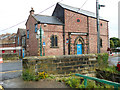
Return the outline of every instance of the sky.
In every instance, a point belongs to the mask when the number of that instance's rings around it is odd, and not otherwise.
[[[55,7],[54,3],[55,4],[61,0],[1,0],[0,3],[0,34],[9,33],[17,33],[18,28],[26,28],[25,25],[27,19],[29,15],[29,11],[31,10],[31,7],[33,7],[35,11],[35,14],[50,15],[51,15]],[[120,0],[99,0],[99,2],[101,5],[105,5],[105,7],[102,7],[99,11],[100,16],[109,21],[109,37],[118,37],[118,3]],[[87,2],[85,3],[86,0],[62,0],[61,3],[75,7],[90,11],[96,13],[96,0],[87,0]],[[42,11],[51,6],[54,5],[53,7],[47,10],[42,13],[39,13]],[[10,28],[11,27],[13,28]]]

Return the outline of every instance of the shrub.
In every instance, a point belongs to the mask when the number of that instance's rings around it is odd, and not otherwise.
[[[68,85],[72,88],[79,88],[80,83],[80,79],[73,77],[75,76],[71,76],[68,78],[64,79],[64,80],[66,83]]]
[[[48,77],[48,74],[44,72],[38,72],[38,76],[40,79],[44,79]]]
[[[101,70],[109,71],[111,73],[116,73],[120,74],[119,70],[118,72],[117,69],[117,67],[115,66],[108,66],[108,67]]]
[[[23,72],[22,76],[23,80],[28,81],[37,81],[41,79],[44,79],[48,77],[48,74],[44,72],[40,72],[36,73],[32,70],[32,66],[31,68],[23,70]]]
[[[24,69],[22,76],[23,80],[28,81],[33,81],[37,80],[37,78],[34,72],[33,73],[30,69],[26,69],[25,71]]]
[[[98,67],[99,69],[108,67],[108,60],[109,56],[108,53],[101,53],[99,54],[95,54],[97,55]]]
[[[18,54],[16,53],[10,53],[6,54],[2,54],[2,56],[3,60],[15,60],[19,59]]]
[[[69,76],[71,77],[66,78],[65,77],[63,81],[72,88],[85,88],[84,82],[83,80],[79,78],[75,78],[74,76]],[[106,84],[105,84],[93,81],[94,80],[87,80],[87,87],[86,88],[112,88],[114,87]]]

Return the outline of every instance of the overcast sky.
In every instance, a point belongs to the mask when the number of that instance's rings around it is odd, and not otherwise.
[[[54,4],[55,4],[61,0],[1,0],[0,5],[0,34],[5,33],[16,33],[18,28],[25,28],[25,22],[22,21],[24,21],[28,18],[29,14],[29,12],[31,9],[31,7],[33,7],[35,11],[35,14],[37,14],[47,8]],[[108,20],[109,22],[109,33],[110,37],[118,37],[118,1],[120,1],[120,0],[99,0],[100,4],[104,4],[106,7],[101,8],[100,11],[100,16]],[[79,8],[81,8],[81,7],[86,0],[62,0],[61,3],[72,6]],[[84,6],[83,5],[82,9],[90,11],[96,13],[96,0],[88,0]],[[55,6],[40,14],[47,15],[51,15],[55,7]],[[8,27],[10,27],[19,23],[21,22],[23,22],[22,23],[12,28],[10,28]],[[9,28],[9,29],[8,29],[5,28]],[[7,29],[6,30],[5,30],[3,29]]]

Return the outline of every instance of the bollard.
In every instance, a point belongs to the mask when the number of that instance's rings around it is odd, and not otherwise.
[[[3,63],[3,59],[4,58],[0,57],[0,63]]]

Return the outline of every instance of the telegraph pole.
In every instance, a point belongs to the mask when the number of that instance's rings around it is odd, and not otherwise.
[[[96,12],[97,24],[97,53],[100,53],[100,34],[99,21],[99,0],[96,0]]]
[[[101,5],[99,4],[99,0],[96,0],[96,12],[97,24],[97,53],[100,53],[100,33],[99,20],[99,11],[100,7],[105,7],[105,5]]]

